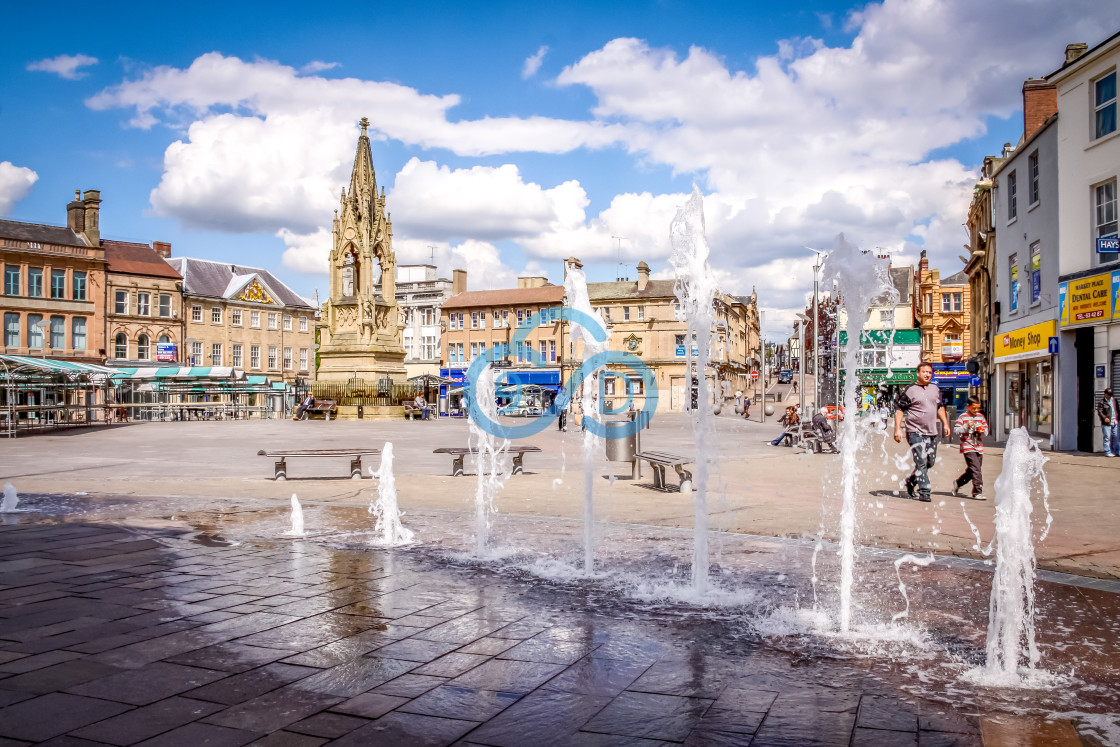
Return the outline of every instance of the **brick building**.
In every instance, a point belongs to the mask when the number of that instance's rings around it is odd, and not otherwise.
[[[912,296],[914,326],[920,329],[922,334],[922,359],[933,363],[958,364],[971,354],[971,341],[969,325],[970,291],[968,275],[962,271],[942,279],[939,269],[930,269],[925,249],[923,249],[917,271],[914,276],[914,290]]]
[[[102,244],[107,264],[104,327],[104,338],[107,342],[107,364],[114,366],[150,366],[160,364],[169,365],[179,362],[185,324],[182,313],[182,277],[164,259],[170,255],[170,244],[155,241],[152,245],[103,239]]]

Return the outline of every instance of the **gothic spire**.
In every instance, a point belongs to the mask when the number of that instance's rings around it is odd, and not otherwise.
[[[364,116],[359,122],[361,129],[353,166],[349,193],[352,198],[357,198],[362,194],[368,195],[371,199],[376,196],[376,180],[367,130],[370,123]]]

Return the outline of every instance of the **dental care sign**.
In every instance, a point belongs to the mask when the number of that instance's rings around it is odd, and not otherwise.
[[[1059,286],[1060,322],[1062,326],[1067,326],[1107,322],[1119,317],[1120,311],[1120,300],[1117,295],[1120,291],[1120,271],[1113,271],[1062,282]]]
[[[1022,358],[1031,358],[1049,355],[1049,338],[1057,335],[1057,323],[1052,320],[1009,331],[999,333],[995,336],[994,357],[1001,362],[1005,362]]]

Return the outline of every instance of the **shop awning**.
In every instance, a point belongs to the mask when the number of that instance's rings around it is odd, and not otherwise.
[[[124,368],[106,369],[114,374],[113,379],[186,379],[190,380],[203,379],[242,381],[246,379],[246,375],[243,370],[230,367],[140,367],[138,368]]]
[[[102,380],[115,374],[117,370],[96,364],[75,362],[25,356],[2,355],[0,359],[8,370],[9,374],[38,376],[49,375],[61,375],[72,380],[87,378],[91,380]]]

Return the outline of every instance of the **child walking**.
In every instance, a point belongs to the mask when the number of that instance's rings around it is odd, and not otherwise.
[[[988,432],[988,424],[985,418],[980,412],[981,404],[979,398],[971,395],[967,401],[966,412],[959,416],[954,426],[954,431],[960,438],[960,450],[967,464],[964,473],[955,479],[952,492],[954,496],[959,495],[959,490],[970,481],[972,482],[972,498],[976,500],[986,500],[982,493],[983,481],[981,469],[983,453],[982,437]]]

